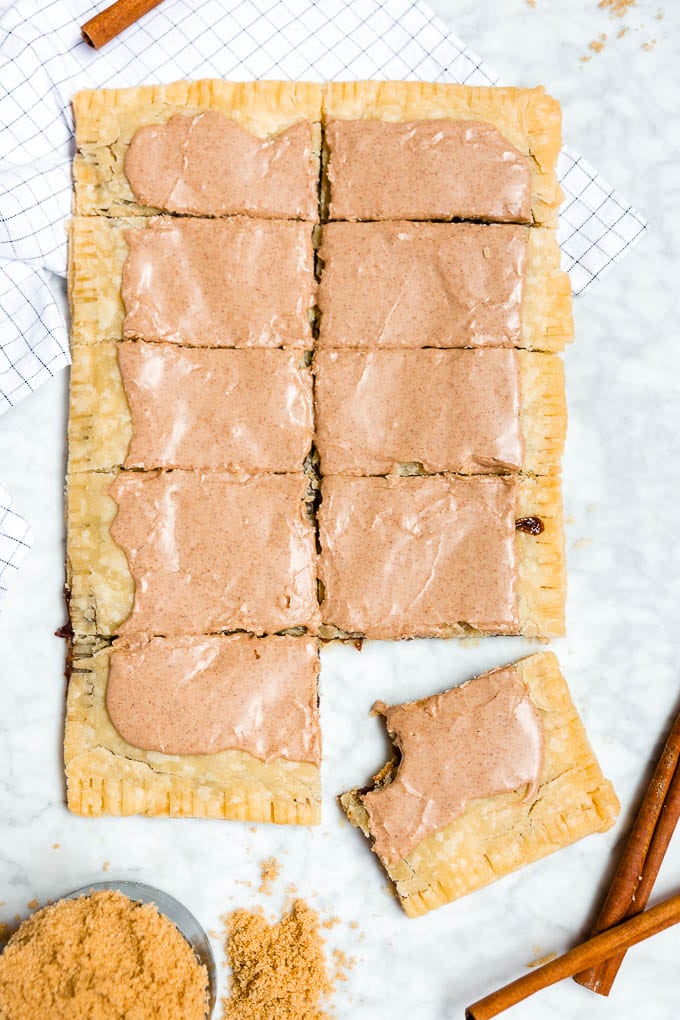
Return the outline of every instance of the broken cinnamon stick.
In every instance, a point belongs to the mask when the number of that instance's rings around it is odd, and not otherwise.
[[[594,935],[643,910],[647,903],[667,848],[680,817],[680,713],[673,725],[644,797],[610,888],[592,931]],[[604,996],[609,994],[625,954],[621,952],[600,965],[576,974],[575,979],[578,983]]]
[[[97,49],[103,46],[145,14],[157,6],[163,0],[118,0],[84,24],[81,29],[82,36],[88,44]]]
[[[466,1020],[489,1020],[535,993],[581,971],[595,966],[616,954],[623,952],[635,944],[675,924],[680,922],[680,895],[676,895],[652,908],[636,915],[581,944],[557,959],[511,983],[477,1002],[466,1009]]]

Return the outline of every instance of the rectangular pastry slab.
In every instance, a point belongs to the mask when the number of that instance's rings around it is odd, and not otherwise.
[[[119,642],[96,651],[90,643],[77,640],[73,643],[66,713],[65,754],[68,806],[73,813],[87,816],[140,814],[158,816],[217,818],[290,824],[315,824],[320,821],[321,799],[319,763],[278,758],[266,761],[245,751],[228,749],[209,754],[169,754],[141,749],[127,742],[116,730],[107,711],[106,696],[112,656],[129,654]],[[228,654],[230,644],[249,645],[256,641],[304,643],[304,649],[295,648],[295,653],[304,653],[311,702],[309,725],[318,735],[318,718],[315,710],[318,651],[312,639],[291,637],[258,639],[240,635],[207,639],[224,645]],[[242,672],[242,683],[261,683],[259,672]],[[169,646],[168,655],[172,664],[172,642],[156,639]],[[291,656],[292,665],[300,655]]]
[[[471,800],[457,818],[445,827],[426,836],[406,856],[394,863],[382,862],[395,887],[400,903],[408,916],[415,917],[446,904],[590,834],[611,828],[620,808],[611,783],[604,779],[553,653],[545,652],[517,661],[512,668],[525,685],[542,721],[545,743],[542,773],[537,791],[527,798],[524,790]],[[361,800],[365,790],[354,789],[339,798],[351,822],[370,838],[368,813]],[[377,787],[389,783],[398,769],[398,761],[387,765],[374,781]]]
[[[317,302],[320,311],[318,348],[404,348],[515,347],[554,352],[561,351],[573,338],[570,279],[560,268],[560,250],[554,230],[517,226],[452,223],[417,223],[400,221],[376,223],[328,223],[322,228],[319,254],[322,270]]]
[[[308,515],[309,482],[305,475],[263,475],[244,479],[226,473],[170,472],[85,472],[69,476],[67,483],[67,587],[72,625],[76,636],[205,634],[241,630],[262,634],[300,628],[315,631],[319,621],[316,594],[316,554],[314,530]],[[127,551],[112,536],[126,536]]]
[[[531,175],[530,221],[539,225],[556,225],[562,194],[555,171],[561,145],[561,114],[559,104],[540,88],[532,89],[478,87],[443,83],[356,81],[327,83],[323,97],[323,116],[326,127],[333,121],[380,121],[392,123],[410,123],[441,119],[482,123],[493,127],[521,154],[529,160]],[[484,214],[466,215],[459,211],[448,216],[389,216],[385,218],[451,219],[455,215],[470,219],[489,219]],[[390,153],[385,151],[380,170],[385,192],[390,189]],[[331,195],[331,218],[378,219],[376,215],[333,216]],[[327,156],[332,167],[333,150]],[[328,207],[329,197],[326,192],[324,206]]]
[[[314,357],[316,426],[316,441],[322,475],[352,475],[425,474],[445,472],[481,474],[523,471],[536,474],[559,473],[566,428],[566,409],[563,362],[555,356],[508,350],[426,350],[418,351],[319,351]]]
[[[206,469],[248,472],[301,472],[312,447],[313,431],[312,376],[303,352],[272,350],[197,349],[138,341],[74,346],[72,353],[69,429],[69,472],[110,470],[115,467]],[[121,363],[127,372],[128,388],[124,386]]]
[[[319,512],[322,636],[384,639],[463,636],[473,634],[520,634],[539,638],[564,634],[565,568],[560,481],[552,477],[537,478],[432,476],[428,477],[352,478],[339,476],[323,478]],[[537,519],[542,530],[535,535],[515,528],[515,520]],[[484,590],[473,590],[478,579]]]
[[[262,81],[239,83],[220,80],[203,80],[132,88],[86,90],[78,93],[73,100],[77,150],[74,162],[75,194],[75,212],[82,215],[124,216],[155,213],[159,209],[140,206],[136,201],[124,172],[124,159],[131,140],[138,128],[152,124],[164,124],[175,115],[195,115],[208,112],[220,113],[259,139],[271,138],[303,121],[312,122],[312,143],[307,170],[311,181],[317,182],[319,174],[321,86],[317,83]],[[306,219],[316,220],[317,210],[309,209]],[[244,209],[238,204],[227,212],[240,213]],[[284,216],[294,216],[293,210],[284,212]]]
[[[101,217],[75,217],[70,226],[69,288],[72,321],[71,334],[73,345],[134,338],[199,346],[250,348],[312,348],[311,315],[315,297],[314,262],[311,225],[293,221],[238,218],[215,220],[172,217],[113,219]],[[125,234],[130,230],[149,231],[156,249],[147,255],[142,250],[135,262],[134,279],[129,279],[129,303],[123,300],[124,269],[130,250]],[[185,263],[181,233],[187,231],[202,244],[207,241],[207,248],[192,263]],[[126,311],[133,311],[125,323]]]

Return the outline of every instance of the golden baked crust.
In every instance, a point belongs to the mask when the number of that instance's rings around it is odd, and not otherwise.
[[[88,345],[74,345],[72,349],[68,435],[68,473],[109,470],[123,464],[127,455],[133,429],[131,414],[125,394],[117,353],[117,345],[111,341]]]
[[[124,230],[144,227],[145,221],[142,217],[131,217],[121,220],[112,220],[96,217],[76,217],[70,222],[69,243],[68,283],[71,314],[71,338],[73,346],[121,339],[125,309],[121,292],[121,283],[123,266],[128,254],[128,247],[124,235]]]
[[[566,345],[574,340],[574,332],[572,310],[572,291],[570,277],[561,268],[561,255],[556,233],[552,230],[529,228],[526,267],[523,284],[521,323],[522,338],[521,346],[528,349],[555,353],[563,350]]]
[[[315,145],[311,156],[313,172],[318,174],[320,143],[321,85],[309,82],[254,81],[242,83],[208,79],[194,82],[181,81],[166,85],[149,85],[132,88],[84,90],[76,94],[73,100],[77,152],[74,161],[75,200],[74,212],[86,215],[100,214],[111,216],[150,214],[158,211],[137,205],[123,170],[125,152],[134,133],[142,125],[165,122],[177,113],[191,115],[208,111],[219,112],[235,120],[240,126],[261,138],[278,133],[303,120],[311,120],[315,125]]]
[[[537,517],[543,530],[538,535],[516,529],[515,542],[517,562],[516,596],[519,621],[518,634],[526,637],[547,638],[563,636],[565,629],[566,569],[561,485],[559,477],[522,475],[518,477],[516,519]],[[343,631],[331,621],[324,620],[318,631],[323,640],[393,639],[395,634],[379,629],[368,633]],[[483,634],[465,623],[454,621],[447,621],[426,632],[409,634],[408,637],[454,637],[479,636]],[[324,553],[322,548],[321,559],[323,564]]]
[[[563,636],[565,632],[566,570],[561,483],[559,477],[522,477],[519,482],[516,514],[517,518],[537,517],[544,527],[540,535],[516,530],[516,543],[518,570],[516,586],[517,604],[521,627],[520,632],[523,636],[546,638]]]
[[[117,504],[107,492],[116,476],[115,472],[83,472],[68,476],[66,494],[66,580],[72,629],[76,637],[110,637],[131,613],[134,599],[134,583],[124,551],[114,543],[109,530],[117,512]]]
[[[567,425],[567,413],[563,361],[554,355],[533,353],[522,350],[518,352],[521,402],[520,407],[520,419],[525,448],[523,471],[527,473],[541,475],[560,473]]]
[[[394,865],[382,864],[395,885],[401,905],[408,916],[414,917],[459,898],[515,870],[568,845],[589,834],[611,828],[620,808],[611,783],[604,779],[554,654],[546,651],[518,661],[513,666],[526,686],[543,722],[546,741],[543,772],[537,793],[527,801],[522,801],[523,791],[472,801],[455,821],[422,840],[408,855]],[[362,791],[353,789],[339,799],[350,820],[370,838],[367,813],[362,802]],[[375,780],[389,779],[389,765]]]
[[[73,813],[89,816],[138,814],[156,816],[216,818],[304,825],[319,824],[321,811],[320,769],[314,764],[279,759],[266,763],[243,751],[229,750],[210,755],[170,755],[133,748],[117,732],[110,721],[105,702],[111,650],[108,646],[95,651],[90,643],[74,640],[67,700],[64,753],[67,784],[67,805]]]
[[[555,226],[563,194],[558,182],[556,171],[557,159],[561,146],[561,110],[558,102],[546,94],[542,87],[531,89],[475,86],[422,82],[375,81],[327,82],[323,93],[323,121],[334,119],[376,119],[401,122],[441,118],[474,120],[493,124],[520,151],[532,159],[532,214],[535,224]]]

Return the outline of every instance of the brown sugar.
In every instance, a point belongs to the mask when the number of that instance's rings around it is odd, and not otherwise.
[[[0,958],[0,1017],[4,1020],[115,1020],[125,1017],[137,1020],[168,1020],[179,1016],[184,1020],[204,1020],[207,1012],[207,973],[178,929],[151,904],[140,905],[117,892],[105,891],[71,900],[62,900],[31,915],[11,938]]]
[[[272,891],[272,885],[279,877],[281,868],[279,862],[274,856],[261,861],[260,870],[261,883],[259,887],[259,892],[266,895],[271,895]]]
[[[223,1000],[224,1020],[327,1020],[329,1015],[323,1008],[333,992],[333,983],[329,976],[320,931],[318,914],[299,898],[277,924],[270,925],[262,914],[239,908],[226,918],[226,953],[232,970],[230,998]]]
[[[604,32],[596,39],[592,40],[589,44],[589,49],[596,53],[600,53],[604,48],[607,40],[607,36]]]
[[[601,9],[608,10],[612,17],[622,18],[633,8],[637,5],[637,0],[599,0],[598,7]]]

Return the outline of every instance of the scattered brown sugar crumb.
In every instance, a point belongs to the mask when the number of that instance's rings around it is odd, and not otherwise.
[[[348,957],[344,951],[336,948],[333,952],[334,971],[333,978],[334,982],[340,981],[344,982],[347,981],[347,971],[352,969],[356,963],[356,957]]]
[[[104,872],[108,872],[110,868],[110,861],[104,861],[102,865],[102,871]]]
[[[557,953],[553,951],[539,957],[527,964],[527,968],[532,969],[540,967],[556,959]]]
[[[271,895],[272,891],[272,885],[279,877],[281,868],[279,862],[276,858],[272,857],[266,859],[261,863],[260,868],[261,883],[259,887],[259,892],[266,895]]]
[[[628,26],[622,26],[618,32],[617,34],[617,38],[622,38],[626,35],[629,30]]]
[[[656,38],[651,40],[643,43],[641,48],[645,51],[649,51],[653,50],[656,44]]]
[[[536,7],[536,0],[526,0],[527,6],[534,8]]]
[[[601,9],[608,10],[611,17],[623,18],[630,10],[636,6],[638,0],[599,0],[598,7]]]
[[[61,849],[60,848],[60,843],[54,843],[52,848],[55,850]]]
[[[236,910],[225,919],[226,933],[225,951],[232,970],[230,997],[223,1000],[224,1020],[329,1020],[324,1008],[333,992],[333,983],[328,973],[319,926],[319,915],[299,898],[277,924],[270,925],[261,914],[242,909]]]
[[[350,922],[350,928],[354,930],[358,929],[359,925],[359,923],[355,920],[354,920]]]
[[[0,1016],[5,1020],[21,1020],[49,1016],[51,1020],[90,1020],[107,1017],[133,1017],[137,1020],[163,1020],[181,1016],[183,1020],[204,1020],[207,1010],[207,974],[176,927],[151,904],[139,905],[116,891],[104,891],[76,899],[60,901],[33,914],[12,937],[0,958]]]
[[[32,899],[32,900],[28,902],[27,907],[31,910],[36,910],[39,906],[39,900],[35,898]]]
[[[340,922],[340,917],[334,916],[324,920],[322,923],[322,927],[328,930],[332,929],[337,926]]]
[[[589,44],[589,49],[596,53],[600,53],[604,48],[606,43],[607,37],[606,33],[602,33],[597,39],[592,40]]]

